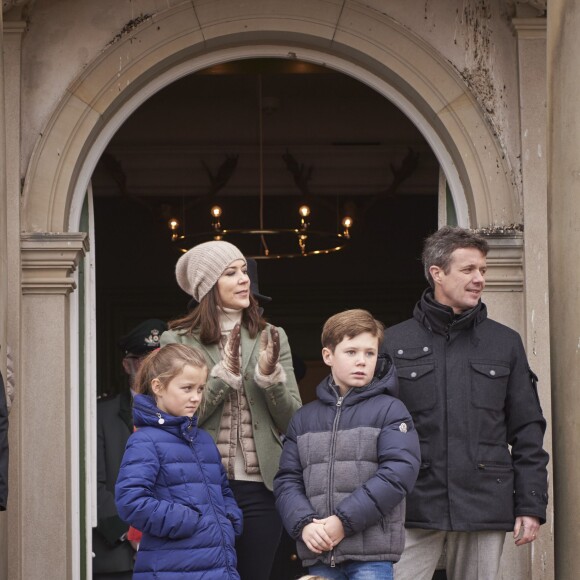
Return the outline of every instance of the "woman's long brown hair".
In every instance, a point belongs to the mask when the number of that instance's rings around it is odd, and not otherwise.
[[[220,303],[217,283],[192,311],[180,318],[170,321],[168,325],[171,330],[176,330],[185,335],[196,335],[202,343],[207,345],[219,343],[222,333],[219,323],[219,309]],[[251,337],[255,338],[259,332],[265,328],[267,322],[261,317],[258,303],[251,293],[249,294],[250,305],[242,311],[242,325],[246,327]]]

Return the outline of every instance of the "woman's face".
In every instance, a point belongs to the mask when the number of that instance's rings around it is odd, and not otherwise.
[[[247,266],[245,260],[239,259],[231,263],[225,270],[218,280],[217,287],[221,306],[227,308],[239,310],[249,307],[250,301],[250,281],[247,272]]]

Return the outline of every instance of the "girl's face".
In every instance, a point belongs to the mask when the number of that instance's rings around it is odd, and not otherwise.
[[[249,307],[250,303],[250,281],[247,272],[247,266],[245,260],[239,259],[231,263],[225,270],[217,282],[217,287],[221,306],[224,307],[239,310]]]
[[[192,417],[195,413],[201,403],[203,393],[207,379],[208,372],[206,368],[195,367],[190,365],[185,365],[181,373],[177,375],[164,387],[158,379],[154,379],[151,386],[156,398],[156,405],[161,411],[174,416],[185,416]]]

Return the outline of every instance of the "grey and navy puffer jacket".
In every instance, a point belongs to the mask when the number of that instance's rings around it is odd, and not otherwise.
[[[197,417],[176,417],[163,413],[156,407],[152,398],[144,395],[136,395],[134,403],[134,422],[139,429],[129,438],[116,485],[116,505],[121,518],[144,533],[136,559],[133,578],[137,580],[175,580],[182,577],[191,580],[240,580],[236,568],[235,536],[242,533],[242,514],[236,503],[228,483],[217,447],[209,435],[197,426]]]
[[[420,466],[419,443],[410,414],[402,403],[389,394],[397,391],[396,375],[392,364],[386,375],[364,387],[352,389],[342,398],[329,376],[317,388],[318,399],[297,411],[290,424],[282,453],[279,470],[274,481],[276,505],[288,533],[297,540],[298,554],[306,567],[320,561],[329,565],[351,560],[360,561],[398,561],[404,547],[404,498],[413,488]],[[316,518],[323,518],[338,515],[344,527],[346,537],[331,551],[318,555],[309,550],[301,539],[302,529]]]

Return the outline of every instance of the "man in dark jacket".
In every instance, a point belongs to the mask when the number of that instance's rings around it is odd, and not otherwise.
[[[129,526],[119,518],[115,503],[114,490],[126,444],[133,429],[130,389],[126,388],[122,393],[112,398],[99,400],[97,407],[97,526],[93,531],[93,579],[98,580],[131,580],[135,553],[133,547],[126,537]],[[146,354],[160,347],[160,336],[168,328],[163,321],[156,319],[149,319],[138,325],[118,342],[124,354],[123,369],[128,378],[129,388],[141,363]]]
[[[516,546],[533,542],[546,516],[548,454],[542,449],[545,424],[536,388],[536,377],[529,367],[521,339],[517,332],[488,318],[481,296],[485,284],[487,241],[464,229],[445,226],[427,239],[423,253],[425,273],[430,285],[414,308],[414,317],[385,331],[384,349],[392,356],[398,372],[401,398],[411,413],[420,439],[422,463],[415,489],[408,497],[406,515],[406,549],[396,568],[397,580],[430,580],[445,547],[448,580],[495,580],[507,531],[513,531]]]

